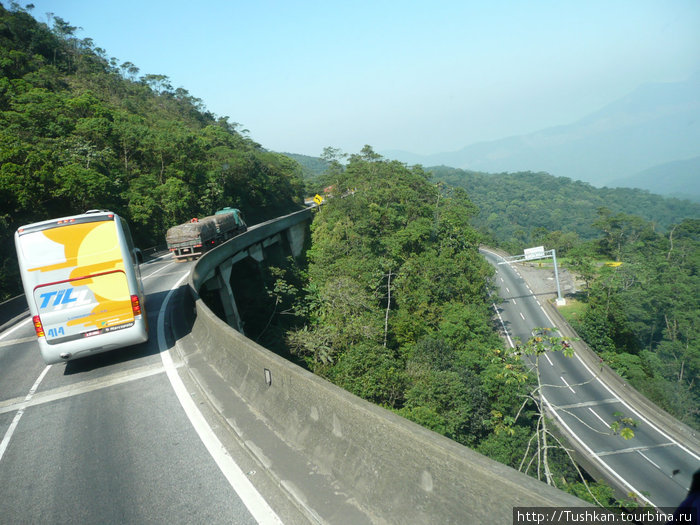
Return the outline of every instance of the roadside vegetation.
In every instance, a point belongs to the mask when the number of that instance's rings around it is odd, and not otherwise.
[[[304,192],[329,191],[313,222],[311,244],[303,262],[273,257],[270,267],[240,266],[245,278],[235,291],[245,323],[246,335],[355,394],[515,468],[519,468],[588,500],[614,504],[610,487],[585,482],[563,448],[533,448],[533,435],[554,439],[536,402],[537,380],[518,355],[507,353],[494,327],[487,283],[493,271],[477,250],[484,240],[515,252],[532,244],[556,248],[588,284],[578,298],[582,306],[575,325],[584,339],[636,386],[680,419],[698,427],[700,399],[700,348],[698,343],[700,231],[697,209],[680,201],[670,204],[642,192],[636,208],[655,215],[643,219],[618,208],[618,199],[588,196],[580,186],[573,206],[566,182],[558,182],[561,196],[543,205],[537,184],[506,196],[494,190],[483,196],[476,183],[460,184],[454,172],[435,175],[422,168],[384,159],[367,146],[349,157],[330,147],[313,166],[311,179],[303,182],[301,165],[287,156],[267,151],[226,117],[216,117],[183,88],[173,88],[165,75],[141,74],[134,64],[110,58],[88,38],[76,38],[77,29],[55,16],[50,27],[13,3],[10,10],[0,7],[0,242],[12,247],[12,234],[20,224],[107,207],[127,218],[141,247],[162,244],[166,228],[225,206],[240,207],[250,224],[298,208]],[[0,254],[0,300],[19,292],[15,254],[9,249]],[[599,266],[596,257],[623,263],[618,267]],[[259,294],[255,278],[262,280],[268,294]]]
[[[477,250],[483,237],[470,225],[477,210],[464,190],[436,182],[420,166],[408,167],[400,162],[385,160],[368,146],[346,158],[338,149],[327,148],[323,156],[329,167],[325,173],[309,182],[310,189],[333,188],[312,223],[312,240],[305,263],[295,265],[290,261],[265,271],[268,293],[268,315],[250,316],[246,322],[249,338],[264,332],[261,342],[349,391],[495,459],[588,500],[606,505],[616,504],[611,488],[588,479],[560,445],[537,401],[537,374],[523,357],[536,354],[542,343],[534,339],[523,343],[523,354],[507,352],[494,327],[488,280],[494,271]],[[277,311],[271,323],[269,312]]]
[[[226,117],[218,117],[206,110],[202,102],[182,88],[174,88],[165,75],[144,74],[132,63],[111,58],[89,38],[76,38],[77,28],[55,15],[51,27],[36,21],[29,12],[13,3],[10,11],[0,5],[0,243],[11,248],[14,231],[22,224],[103,208],[117,212],[129,221],[136,241],[142,248],[163,244],[166,228],[198,216],[208,215],[225,206],[239,207],[251,224],[299,207],[302,197],[301,169],[297,163],[285,156],[268,152]],[[13,248],[0,252],[0,301],[21,292]]]
[[[582,290],[573,298],[577,309],[568,308],[570,321],[582,338],[613,368],[641,392],[681,421],[700,431],[700,205],[690,201],[661,197],[642,190],[623,188],[594,188],[589,184],[543,173],[518,173],[488,174],[441,167],[429,169],[437,179],[464,188],[480,211],[472,223],[487,242],[516,254],[529,247],[541,245],[557,250],[557,259],[583,281]]]

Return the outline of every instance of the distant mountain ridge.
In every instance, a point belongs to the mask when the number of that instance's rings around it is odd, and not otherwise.
[[[621,99],[612,103],[572,124],[554,127],[525,135],[509,137],[499,140],[473,144],[459,150],[431,155],[417,155],[400,151],[381,151],[383,156],[411,164],[430,166],[444,165],[458,168],[492,173],[530,171],[544,171],[556,176],[563,176],[601,186],[624,180],[626,185],[638,187],[635,176],[654,167],[700,156],[700,72],[683,82],[645,84]],[[700,175],[691,181],[690,194],[700,194]],[[666,179],[675,179],[671,169],[665,172]],[[663,186],[653,190],[660,193]],[[677,187],[672,180],[670,186]]]
[[[633,176],[615,180],[610,183],[611,187],[621,186],[626,188],[631,186],[648,190],[652,193],[683,199],[688,199],[700,203],[700,156],[690,159],[671,162],[649,168]]]

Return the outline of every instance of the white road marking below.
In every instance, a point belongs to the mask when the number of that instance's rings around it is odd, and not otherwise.
[[[566,380],[561,376],[560,377],[560,378],[562,381],[569,389],[572,393],[575,393],[574,389],[570,386]]]
[[[17,426],[26,409],[26,405],[34,395],[36,391],[52,365],[47,365],[40,374],[34,383],[24,400],[24,404],[19,409],[17,413],[13,419],[0,444],[0,461],[1,461]]]
[[[168,263],[170,264],[166,264],[149,274],[144,276],[142,274],[142,281],[149,278],[154,276],[160,272],[167,268],[170,268],[172,265],[172,263]]]
[[[514,348],[515,346],[509,334],[504,322],[498,309],[495,303],[492,303],[494,309],[500,321],[509,344],[511,348]]]
[[[267,524],[282,525],[281,519],[268,504],[228,453],[225,448],[210,427],[190,396],[176,369],[165,339],[165,315],[170,298],[189,273],[186,273],[172,288],[165,297],[159,312],[157,324],[158,342],[162,362],[172,387],[193,427],[219,468],[254,518],[260,524]]]
[[[32,407],[98,390],[160,374],[165,372],[161,362],[153,365],[149,365],[135,369],[130,369],[98,378],[88,380],[44,391],[37,394],[30,400],[18,398],[0,401],[0,414],[14,411],[19,409]]]
[[[621,476],[604,461],[576,434],[572,430],[564,421],[560,415],[548,401],[545,396],[541,396],[544,402],[565,430],[593,457],[597,459],[599,464],[633,493],[639,498],[655,508],[656,506],[653,502],[641,494],[641,491],[638,490],[625,479]]]
[[[0,342],[0,347],[6,347],[20,344],[30,342],[36,341],[37,337],[35,335],[27,337],[16,339],[12,339],[8,341],[4,341]]]
[[[0,340],[3,339],[16,331],[21,328],[25,325],[31,322],[31,318],[29,316],[28,318],[18,324],[12,328],[5,331],[0,334]]]
[[[637,418],[668,440],[695,459],[700,461],[700,456],[697,455],[678,441],[670,436],[665,432],[651,422],[626,402],[604,382],[602,381],[600,377],[592,372],[592,371],[576,352],[574,355],[586,369],[590,375],[594,377],[603,388],[604,388],[628,410]]]
[[[600,420],[606,428],[607,429],[611,428],[610,427],[610,425],[599,415],[595,412],[592,408],[588,407],[592,414]]]
[[[660,471],[662,470],[657,464],[648,457],[645,454],[638,450],[637,452],[645,459]]]

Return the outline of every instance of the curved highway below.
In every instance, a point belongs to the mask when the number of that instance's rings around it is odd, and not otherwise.
[[[180,377],[177,361],[168,350],[174,342],[173,330],[187,330],[188,319],[177,305],[187,290],[182,284],[192,265],[174,263],[169,255],[141,265],[150,335],[147,343],[49,367],[43,363],[29,318],[0,333],[0,507],[4,523],[282,523],[278,515],[253,489],[246,478],[255,472],[241,473],[214,437],[205,435],[210,425],[199,423],[182,401],[180,389],[188,399],[197,398],[194,387],[185,387]],[[293,515],[286,515],[287,522],[298,522]]]
[[[515,506],[577,506],[583,502],[343,391],[250,341],[213,314],[192,289],[193,274],[204,273],[246,245],[243,238],[214,250],[196,264],[175,263],[168,254],[141,265],[151,337],[147,343],[49,367],[42,362],[29,318],[16,323],[0,332],[0,509],[3,523],[251,523],[295,525],[305,523],[460,523],[471,518],[482,523],[502,523],[510,519]],[[246,243],[265,243],[257,226],[250,229]],[[271,224],[260,225],[270,235],[277,235]],[[280,217],[281,229],[293,223]]]
[[[567,359],[562,352],[549,352],[539,358],[539,369],[545,402],[553,414],[560,428],[584,457],[625,494],[634,493],[642,502],[658,507],[675,508],[687,494],[693,472],[700,467],[700,457],[684,444],[653,424],[602,381],[599,374],[583,361],[577,348],[578,342],[574,341],[575,356]],[[528,341],[534,328],[543,327],[557,328],[542,306],[539,299],[518,272],[509,264],[499,264],[504,259],[496,253],[482,249],[482,253],[496,269],[495,281],[501,300],[495,306],[512,347],[514,340]],[[609,425],[617,419],[616,412],[638,421],[633,438],[628,440],[612,433]]]

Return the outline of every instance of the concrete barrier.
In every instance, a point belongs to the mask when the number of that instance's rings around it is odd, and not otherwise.
[[[201,300],[196,300],[196,316],[191,335],[197,345],[187,345],[185,359],[188,364],[200,359],[213,369],[249,407],[294,453],[302,455],[311,468],[330,477],[340,490],[349,495],[374,523],[420,524],[477,523],[510,523],[514,506],[584,506],[580,500],[481,455],[457,443],[357,397],[280,357],[243,336],[215,316]],[[225,400],[219,397],[213,401],[226,413]],[[263,450],[261,456],[268,458],[273,454]],[[274,462],[267,459],[268,468],[275,468]]]
[[[655,404],[634,388],[616,372],[603,362],[600,358],[580,337],[571,325],[565,320],[556,307],[548,301],[544,301],[543,306],[563,336],[575,339],[572,344],[578,355],[595,374],[599,376],[602,382],[609,387],[626,403],[659,428],[692,451],[700,457],[700,432],[684,424]]]
[[[23,293],[20,295],[12,298],[0,303],[0,332],[19,320],[29,316],[29,311],[26,299]]]
[[[222,255],[215,250],[202,257],[191,274],[190,287],[195,304],[196,318],[186,342],[179,346],[186,364],[231,429],[305,512],[311,521],[321,523],[463,524],[468,523],[500,524],[512,522],[514,506],[586,506],[581,500],[485,457],[455,442],[355,396],[256,344],[219,319],[197,295],[203,276],[211,274],[213,265],[222,263]],[[289,481],[295,475],[304,480],[316,475],[339,504],[324,505],[313,488],[303,487],[303,481]],[[244,424],[263,427],[260,431],[269,437],[251,437],[252,433]],[[287,465],[284,458],[297,460],[294,468]]]

